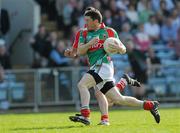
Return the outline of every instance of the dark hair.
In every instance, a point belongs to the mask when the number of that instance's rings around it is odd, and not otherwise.
[[[92,20],[96,20],[97,19],[100,24],[102,21],[102,15],[99,10],[95,9],[87,11],[86,11],[84,15],[85,16],[89,16]]]
[[[95,10],[95,8],[90,6],[86,8],[85,11]]]

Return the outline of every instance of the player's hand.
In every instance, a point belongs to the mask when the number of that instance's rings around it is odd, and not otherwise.
[[[118,47],[115,48],[118,49],[118,53],[123,54],[127,53],[126,52],[126,48],[122,42],[121,41],[119,45],[114,45]],[[115,41],[115,43],[119,43],[117,42]]]
[[[66,49],[64,53],[64,56],[71,58],[73,58],[77,57],[77,55],[74,51],[73,53],[73,49]]]
[[[64,53],[64,56],[69,57],[71,52],[71,50],[70,49],[66,49]]]
[[[119,53],[121,54],[125,54],[126,52],[126,48],[123,44],[121,48],[120,46]]]
[[[98,43],[99,39],[99,37],[94,37],[94,38],[89,41],[89,42],[91,46]]]

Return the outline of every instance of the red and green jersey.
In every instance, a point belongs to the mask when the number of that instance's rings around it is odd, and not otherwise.
[[[109,59],[108,56],[104,50],[103,45],[104,41],[109,37],[112,37],[119,38],[117,32],[113,29],[109,27],[107,27],[103,24],[102,23],[100,29],[96,30],[98,31],[92,31],[82,30],[80,33],[79,39],[79,43],[83,44],[87,43],[92,39],[95,37],[99,37],[99,42],[96,44],[95,44],[89,48],[87,53],[90,65],[91,66],[97,63],[99,64],[104,63],[109,63]]]

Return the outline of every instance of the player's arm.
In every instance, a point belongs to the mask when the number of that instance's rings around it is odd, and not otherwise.
[[[74,40],[72,48],[68,49],[65,50],[64,54],[66,57],[73,58],[77,57],[77,51],[78,45],[80,34],[80,30],[76,33],[75,38],[75,40]]]
[[[117,33],[113,28],[109,28],[107,29],[108,35],[109,37],[113,37],[119,40],[116,42],[116,41],[114,42],[119,44],[120,42],[120,45],[111,45],[112,48],[116,49],[116,52],[118,49],[118,53],[123,54],[127,53],[126,52],[126,48],[122,42],[121,42]]]
[[[125,54],[126,52],[126,48],[124,44],[123,44],[119,38],[119,37],[116,31],[114,30],[113,30],[115,38],[119,39],[120,45],[115,45],[119,47],[116,48],[120,50],[118,50],[120,54]],[[117,41],[116,43],[118,43]]]
[[[78,55],[85,55],[90,47],[93,45],[96,45],[94,44],[98,43],[99,39],[100,38],[96,37],[94,38],[87,43],[85,44],[84,45],[83,41],[80,40],[79,45],[77,51]]]
[[[67,49],[65,50],[64,55],[65,56],[70,58],[74,58],[77,57],[77,48],[71,47],[73,48]]]
[[[124,44],[122,43],[120,39],[119,38],[120,43],[121,44],[116,46],[120,46],[117,48],[120,50],[118,50],[120,54],[125,54],[126,52],[126,48]]]

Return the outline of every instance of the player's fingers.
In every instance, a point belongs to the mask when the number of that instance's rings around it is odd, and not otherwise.
[[[69,48],[68,50],[67,48],[64,53],[65,56],[69,56],[70,52]]]

